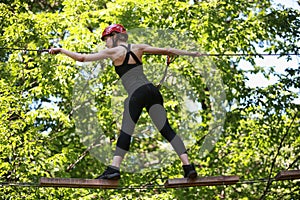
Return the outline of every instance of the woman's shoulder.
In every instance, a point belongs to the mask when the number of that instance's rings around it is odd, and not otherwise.
[[[149,44],[130,44],[132,45],[131,49],[136,52],[144,52],[145,50],[146,49],[152,46],[148,45]]]
[[[135,44],[133,45],[137,45],[141,47],[146,47],[151,45],[148,44],[141,43],[139,44]]]

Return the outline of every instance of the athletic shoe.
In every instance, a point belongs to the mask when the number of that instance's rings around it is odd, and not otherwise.
[[[185,178],[189,178],[192,179],[197,177],[197,173],[193,164],[188,164],[190,165],[184,165],[182,166],[184,171],[184,176]]]
[[[101,179],[116,180],[120,179],[120,171],[117,169],[113,167],[109,166],[108,166],[106,170],[104,171],[102,175],[99,176],[95,179]]]

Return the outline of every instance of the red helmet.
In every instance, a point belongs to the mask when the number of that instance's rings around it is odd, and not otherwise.
[[[113,32],[122,33],[126,33],[126,30],[123,25],[119,24],[113,24],[105,28],[102,34],[101,40],[103,40],[105,36],[111,35]]]

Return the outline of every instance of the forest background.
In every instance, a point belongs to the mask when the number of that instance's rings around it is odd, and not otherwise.
[[[256,58],[264,58],[269,56],[257,55],[258,46],[261,52],[286,59],[288,64],[292,59],[298,59],[300,28],[299,10],[273,5],[270,0],[220,0],[186,1],[80,0],[51,0],[47,1],[1,0],[0,5],[1,32],[0,41],[0,185],[0,195],[2,199],[300,199],[299,180],[273,181],[279,171],[300,168],[300,125],[299,103],[295,99],[299,98],[300,82],[300,66],[287,66],[283,72],[277,72],[273,66],[260,66],[256,64]],[[97,62],[84,65],[61,55],[54,56],[37,50],[47,49],[53,46],[60,46],[78,52],[94,52],[104,47],[100,38],[104,28],[111,23],[122,23],[130,32],[131,42],[144,42],[153,45],[169,45],[212,55],[195,59],[183,57],[177,58],[169,67],[167,80],[161,90],[164,96],[166,108],[172,125],[179,134],[184,126],[189,141],[193,141],[189,147],[189,154],[200,176],[238,175],[241,179],[238,184],[227,186],[196,187],[172,189],[160,187],[169,178],[182,177],[181,164],[175,155],[168,157],[171,163],[161,158],[159,168],[149,168],[145,163],[143,171],[131,172],[124,170],[119,189],[112,190],[94,189],[48,188],[35,187],[41,177],[58,177],[93,178],[102,173],[108,163],[96,155],[101,140],[95,140],[96,143],[83,143],[90,139],[81,135],[92,122],[102,129],[99,133],[107,138],[105,145],[114,147],[118,135],[120,124],[118,105],[112,103],[119,86],[118,79],[110,62]],[[150,128],[151,122],[144,113],[136,129],[155,137],[134,137],[131,148],[131,152],[143,152],[160,151],[165,141]],[[154,71],[148,75],[156,83],[162,77],[165,64],[165,57],[157,56],[145,56],[145,63],[155,63],[160,69],[145,64],[145,71]],[[276,78],[271,84],[252,87],[246,84],[249,75],[261,75],[267,79]],[[93,103],[88,105],[89,113],[76,113],[74,96],[79,98],[81,103],[91,99]],[[192,110],[184,108],[182,94],[194,102]],[[252,65],[247,68],[240,67],[240,63],[246,61]],[[89,118],[93,108],[97,110],[96,114]],[[92,132],[99,129],[91,128]]]

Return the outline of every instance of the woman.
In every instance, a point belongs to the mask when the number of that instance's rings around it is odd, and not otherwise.
[[[172,55],[179,55],[200,56],[199,52],[191,52],[170,48],[170,49],[153,47],[145,44],[127,44],[128,37],[126,30],[121,24],[114,24],[109,26],[103,31],[101,39],[106,42],[106,49],[93,54],[82,54],[73,52],[60,48],[50,48],[49,53],[53,54],[62,53],[77,61],[83,62],[94,61],[108,58],[112,60],[116,73],[120,76],[122,83],[128,94],[128,98],[124,101],[124,109],[121,129],[112,163],[97,179],[120,179],[120,165],[126,153],[129,149],[131,139],[135,126],[144,107],[146,108],[152,120],[162,135],[169,141],[181,160],[184,172],[184,177],[189,178],[193,178],[197,177],[197,173],[193,164],[190,164],[185,146],[180,138],[173,130],[169,124],[163,104],[163,99],[158,89],[150,82],[148,80],[143,72],[142,61],[142,55],[145,53],[151,54]]]

